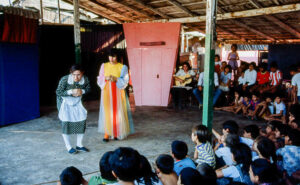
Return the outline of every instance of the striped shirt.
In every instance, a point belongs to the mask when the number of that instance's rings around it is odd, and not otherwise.
[[[274,86],[279,85],[279,83],[282,79],[282,71],[281,73],[278,69],[276,72],[270,72],[270,76],[269,78],[271,82],[271,85]]]
[[[198,164],[199,165],[203,163],[206,163],[212,167],[215,168],[216,162],[215,155],[212,147],[210,143],[208,142],[204,143],[203,143],[197,146],[196,147],[198,153],[198,157],[196,161]]]

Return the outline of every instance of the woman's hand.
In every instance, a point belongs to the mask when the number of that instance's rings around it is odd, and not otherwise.
[[[72,89],[72,95],[75,97],[81,96],[82,94],[82,90],[80,89]]]
[[[118,78],[114,76],[111,75],[110,78],[112,79],[109,81],[115,82],[119,79]]]

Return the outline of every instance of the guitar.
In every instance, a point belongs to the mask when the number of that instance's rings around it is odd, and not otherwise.
[[[191,83],[192,81],[192,76],[188,74],[184,76],[174,76],[175,78],[175,86],[179,86],[182,87],[186,86],[186,85]],[[180,81],[182,80],[183,82]]]

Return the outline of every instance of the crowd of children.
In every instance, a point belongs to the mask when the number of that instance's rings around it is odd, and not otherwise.
[[[261,127],[253,124],[244,127],[241,136],[239,136],[239,126],[233,119],[223,122],[221,135],[213,129],[211,134],[206,126],[198,125],[192,128],[191,135],[191,139],[195,144],[195,149],[193,158],[188,158],[188,145],[183,141],[173,141],[170,147],[170,154],[162,154],[157,157],[154,164],[152,166],[147,158],[134,149],[129,147],[121,147],[113,151],[106,152],[99,161],[100,176],[93,176],[88,180],[84,179],[82,174],[76,167],[69,167],[63,170],[60,176],[60,182],[57,184],[66,185],[77,185],[81,184],[90,185],[108,184],[115,185],[215,185],[238,184],[248,184],[246,185],[259,184],[277,185],[286,184],[296,184],[300,183],[300,130],[292,127],[279,121],[271,121],[267,124]],[[212,141],[212,135],[216,138]]]

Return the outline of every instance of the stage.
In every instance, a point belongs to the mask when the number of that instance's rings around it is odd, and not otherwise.
[[[155,160],[158,155],[164,153],[170,153],[170,145],[173,140],[183,140],[189,145],[189,155],[192,156],[194,149],[194,145],[190,140],[191,128],[195,125],[201,123],[201,111],[194,107],[188,110],[177,111],[162,107],[133,107],[133,117],[136,133],[121,141],[111,141],[107,143],[102,143],[102,135],[97,132],[98,127],[99,105],[99,101],[91,101],[85,103],[88,113],[87,128],[83,143],[91,151],[87,153],[79,153],[75,155],[68,154],[61,135],[61,128],[58,120],[56,107],[42,107],[41,112],[42,116],[37,119],[4,127],[0,129],[0,146],[1,150],[0,155],[0,185],[35,184],[44,184],[42,183],[57,184],[52,182],[58,180],[59,175],[64,168],[70,166],[74,166],[81,170],[87,180],[92,175],[96,175],[99,169],[98,164],[103,153],[113,150],[121,146],[129,146],[134,148],[147,157],[151,162]],[[221,125],[224,120],[234,119],[242,127],[253,123],[262,124],[263,122],[248,120],[239,115],[217,111],[215,111],[213,128],[221,132]],[[72,145],[76,143],[76,136],[71,136]]]

